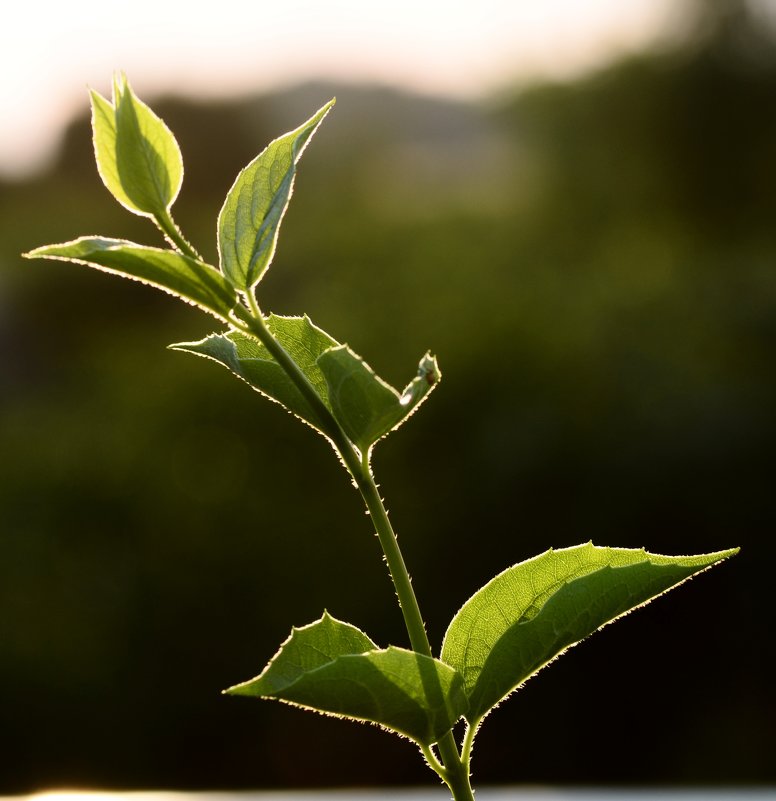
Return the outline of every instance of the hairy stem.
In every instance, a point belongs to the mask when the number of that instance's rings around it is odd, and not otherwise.
[[[287,374],[316,413],[321,423],[324,435],[328,438],[355,481],[360,470],[359,453],[349,440],[331,412],[295,361],[268,329],[252,291],[245,292],[249,306],[249,310],[238,304],[233,313],[238,319],[232,321],[237,328],[259,340]]]
[[[331,412],[293,359],[268,329],[253,292],[249,291],[245,293],[249,308],[237,307],[234,314],[239,319],[234,321],[241,330],[254,336],[263,344],[308,401],[322,422],[325,433],[348,470],[366,505],[387,563],[390,576],[394,585],[412,649],[416,652],[429,657],[433,655],[411,579],[370,467],[368,452],[362,453],[352,444]],[[441,761],[426,757],[429,764],[445,781],[453,794],[454,801],[475,801],[469,780],[468,760],[461,759],[451,730],[437,743]]]
[[[368,510],[387,563],[397,594],[412,648],[416,652],[431,657],[432,652],[417,599],[412,586],[411,579],[398,544],[397,538],[391,524],[365,456],[361,460],[361,469],[356,477],[356,483]]]
[[[466,730],[461,750],[461,758],[465,765],[470,766],[471,754],[474,739],[479,724],[473,724],[467,723]]]
[[[388,565],[413,650],[429,657],[433,655],[417,599],[394,531],[368,464],[368,454],[362,456],[360,475],[356,477],[356,482],[369,512]],[[456,801],[475,801],[469,779],[468,761],[464,762],[458,752],[452,732],[448,732],[437,743],[444,771],[438,771],[433,762],[427,759],[432,769],[436,770],[448,785]]]
[[[202,262],[202,258],[196,250],[183,236],[180,230],[173,219],[168,209],[162,214],[154,216],[154,221],[172,246],[184,255]]]

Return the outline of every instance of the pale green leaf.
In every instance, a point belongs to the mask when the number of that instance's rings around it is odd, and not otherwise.
[[[301,707],[336,716],[372,722],[426,745],[432,744],[448,731],[465,712],[467,705],[461,678],[453,669],[439,661],[407,650],[394,647],[379,651],[364,633],[325,614],[322,619],[308,626],[294,630],[276,655],[258,677],[228,689],[229,694],[277,699]]]
[[[318,360],[318,364],[327,381],[330,404],[336,418],[351,441],[363,452],[369,448],[379,439],[402,423],[417,407],[438,382],[440,375],[435,359],[428,354],[420,362],[418,374],[400,395],[395,389],[378,377],[362,359],[344,345],[325,351]]]
[[[499,702],[554,658],[607,623],[654,598],[695,574],[737,553],[736,549],[701,555],[673,557],[650,554],[643,550],[597,547],[590,543],[562,550],[552,550],[508,569],[494,578],[466,602],[450,624],[444,639],[441,658],[462,674],[470,704],[467,720],[475,725]]]
[[[222,364],[261,393],[280,404],[318,430],[324,432],[325,426],[291,379],[257,339],[237,331],[232,331],[224,334],[213,334],[198,342],[174,344],[171,348],[210,358]],[[286,317],[269,315],[265,321],[270,331],[295,361],[326,405],[329,406],[327,382],[317,364],[319,356],[326,350],[339,344],[305,317]]]
[[[235,291],[221,274],[211,266],[173,251],[143,246],[122,240],[94,237],[83,237],[70,242],[41,247],[23,255],[29,258],[47,258],[81,263],[103,271],[147,283],[194,304],[227,322],[231,310],[237,302]]]
[[[120,204],[134,213],[145,214],[135,205],[122,186],[116,160],[116,128],[115,109],[113,104],[94,91],[91,92],[93,144],[98,172],[104,184]]]
[[[171,131],[152,110],[135,96],[125,77],[121,75],[114,80],[112,103],[95,92],[91,92],[93,138],[98,171],[106,186],[121,204],[134,213],[146,216],[163,216],[177,197],[182,182],[183,166],[181,152]]]
[[[239,289],[246,289],[255,286],[271,263],[275,250],[279,228],[291,196],[296,172],[296,165],[306,145],[333,104],[333,99],[299,128],[275,140],[240,172],[227,196],[218,218],[218,245],[222,270]]]

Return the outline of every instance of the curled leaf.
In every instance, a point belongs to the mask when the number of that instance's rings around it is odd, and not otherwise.
[[[435,359],[428,354],[421,360],[417,375],[401,394],[395,389],[377,376],[365,361],[346,346],[338,346],[325,351],[318,359],[318,364],[327,381],[329,401],[335,416],[350,440],[363,452],[367,451],[375,442],[397,427],[409,417],[438,382],[441,376]]]

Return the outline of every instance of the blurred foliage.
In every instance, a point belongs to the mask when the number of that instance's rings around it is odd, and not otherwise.
[[[475,781],[674,783],[776,781],[773,613],[767,566],[773,559],[774,348],[776,337],[776,49],[751,19],[728,14],[674,51],[645,55],[571,84],[542,86],[468,106],[379,89],[313,85],[238,103],[198,105],[171,99],[154,103],[181,143],[187,170],[175,217],[200,250],[215,259],[215,216],[238,170],[274,136],[294,126],[335,92],[340,101],[305,158],[272,271],[262,284],[264,311],[303,313],[363,354],[386,379],[403,386],[427,347],[439,356],[445,380],[431,402],[378,452],[376,464],[434,642],[466,597],[497,571],[547,548],[587,541],[679,554],[743,545],[735,562],[575,651],[490,718],[474,758]],[[329,611],[362,627],[379,643],[405,644],[402,626],[368,521],[324,441],[218,369],[163,347],[210,333],[207,318],[150,289],[64,264],[21,261],[20,251],[89,233],[160,243],[153,229],[112,202],[97,177],[86,118],[71,125],[56,170],[29,182],[0,186],[0,794],[56,785],[189,788],[428,781],[410,746],[376,730],[219,695],[220,689],[255,674],[290,630]],[[341,578],[332,585],[317,566],[336,552]],[[618,699],[635,688],[640,696],[640,725]]]

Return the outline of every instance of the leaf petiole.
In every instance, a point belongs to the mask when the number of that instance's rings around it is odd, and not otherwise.
[[[196,250],[183,236],[181,231],[173,219],[169,209],[165,209],[163,213],[158,213],[153,216],[154,221],[170,244],[182,254],[199,261],[203,261],[202,257]]]
[[[461,763],[465,766],[468,775],[471,761],[471,755],[474,738],[476,735],[478,727],[467,723],[461,750]]]

